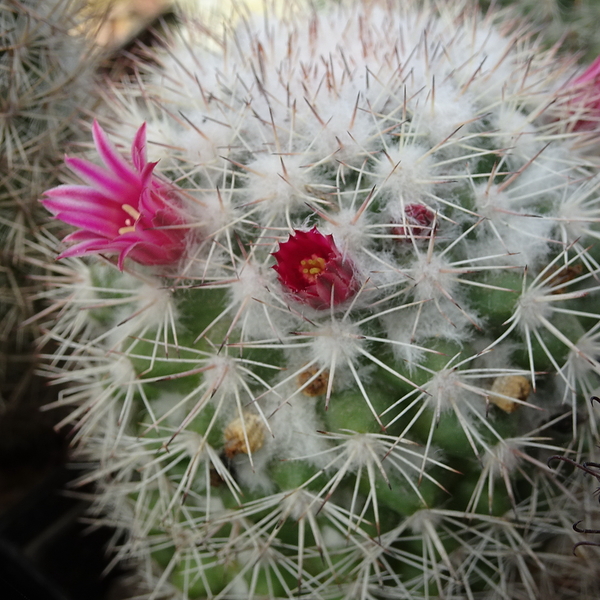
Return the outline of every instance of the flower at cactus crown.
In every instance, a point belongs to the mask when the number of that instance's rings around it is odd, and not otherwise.
[[[288,290],[297,301],[308,305],[316,309],[324,309],[344,302],[356,294],[360,286],[353,263],[342,255],[335,244],[332,235],[323,235],[315,227],[309,231],[295,231],[286,242],[280,244],[278,252],[272,253],[278,263],[273,267],[278,274],[278,278],[284,289]]]
[[[583,108],[585,117],[579,120],[575,124],[574,129],[579,130],[592,129],[599,125],[600,121],[600,56],[588,67],[584,73],[574,80],[571,84],[573,95],[568,103],[572,106],[575,104]]]
[[[392,230],[394,234],[400,237],[409,239],[410,237],[419,238],[425,238],[430,236],[434,222],[435,214],[430,208],[422,204],[415,203],[404,206],[404,224],[396,227]]]
[[[122,270],[125,257],[145,265],[171,264],[180,258],[185,248],[186,229],[181,215],[173,203],[176,199],[174,186],[152,174],[156,163],[149,163],[146,159],[146,128],[144,123],[138,130],[132,144],[131,165],[117,152],[98,123],[94,120],[93,135],[96,147],[106,168],[100,167],[81,158],[65,157],[65,164],[89,185],[61,185],[46,191],[41,202],[57,218],[80,229],[66,237],[64,241],[72,245],[57,258],[90,254],[118,254],[118,267]]]

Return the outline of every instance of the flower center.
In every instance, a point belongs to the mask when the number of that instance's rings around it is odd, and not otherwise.
[[[119,228],[118,233],[120,235],[131,232],[135,231],[135,224],[141,215],[137,210],[130,205],[124,203],[122,206],[123,211],[132,218],[126,218],[124,227]]]
[[[325,259],[314,254],[313,254],[311,258],[304,259],[300,261],[300,271],[305,280],[310,283],[314,283],[325,269],[326,263]]]

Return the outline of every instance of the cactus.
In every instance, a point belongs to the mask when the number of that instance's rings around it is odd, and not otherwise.
[[[87,131],[81,119],[86,110],[92,110],[98,106],[100,98],[92,93],[95,70],[99,57],[85,37],[76,31],[81,2],[77,0],[8,0],[0,4],[0,159],[0,236],[2,240],[0,276],[0,394],[11,409],[28,393],[33,360],[31,345],[37,333],[25,322],[36,314],[34,298],[36,287],[30,275],[39,270],[40,264],[25,263],[36,254],[32,241],[46,215],[38,200],[41,193],[53,182],[57,183],[66,144],[82,138]]]
[[[71,0],[54,0],[50,2],[31,0],[20,2],[10,0],[2,5],[0,12],[1,49],[0,60],[0,89],[2,100],[0,134],[3,150],[1,158],[0,200],[3,211],[14,210],[16,223],[2,223],[13,228],[8,232],[3,232],[3,239],[10,243],[9,247],[22,251],[23,239],[28,231],[35,229],[36,219],[31,213],[41,210],[36,200],[56,175],[56,170],[67,142],[81,135],[82,127],[79,120],[85,110],[93,110],[99,101],[90,94],[98,55],[75,29],[78,24],[76,13],[82,3]]]
[[[79,458],[93,465],[82,481],[98,482],[97,520],[115,526],[115,560],[133,560],[145,578],[148,598],[596,598],[600,568],[592,556],[570,556],[575,533],[568,532],[582,492],[545,465],[551,455],[593,456],[599,428],[587,399],[599,386],[598,199],[594,79],[580,74],[573,59],[543,48],[526,26],[463,2],[349,1],[317,8],[301,1],[256,17],[240,10],[219,27],[188,21],[134,80],[110,91],[114,116],[92,126],[96,152],[66,158],[72,180],[47,191],[41,201],[56,218],[77,228],[60,244],[48,238],[47,337],[54,343],[44,372],[62,387],[56,406],[73,407],[61,424],[72,426]]]

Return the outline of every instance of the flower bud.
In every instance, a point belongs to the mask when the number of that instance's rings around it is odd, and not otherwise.
[[[230,459],[241,453],[250,454],[259,450],[264,445],[264,425],[259,415],[252,413],[244,413],[243,418],[238,418],[228,424],[224,431],[224,441],[225,439],[224,451],[227,458]]]
[[[521,401],[526,401],[529,395],[531,387],[529,381],[526,377],[519,375],[507,375],[498,377],[494,380],[489,397],[489,401],[507,413],[511,413],[519,408],[521,402],[514,402],[511,398]]]
[[[297,375],[297,383],[300,388],[302,388],[302,392],[305,396],[314,397],[324,395],[327,391],[329,383],[329,370],[322,370],[315,367],[309,367]]]
[[[429,238],[434,228],[435,213],[428,207],[422,204],[414,203],[405,206],[402,224],[392,229],[393,234],[399,237],[408,239],[413,238]]]

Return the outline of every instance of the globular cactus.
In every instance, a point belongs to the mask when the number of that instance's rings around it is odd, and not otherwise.
[[[317,8],[301,1],[254,17],[241,12],[219,26],[188,23],[165,44],[154,64],[111,94],[115,117],[92,127],[97,154],[66,159],[78,181],[49,189],[41,201],[55,217],[75,227],[48,268],[48,336],[57,348],[45,370],[62,387],[57,405],[74,407],[62,425],[72,424],[80,458],[95,466],[84,479],[99,482],[98,519],[117,527],[115,560],[132,558],[147,576],[148,597],[365,599],[370,598],[595,598],[600,574],[596,559],[571,556],[578,490],[546,467],[547,457],[568,450],[575,459],[593,452],[598,429],[587,398],[599,386],[598,236],[599,209],[595,78],[578,72],[573,60],[542,50],[528,28],[465,2],[349,1]]]

